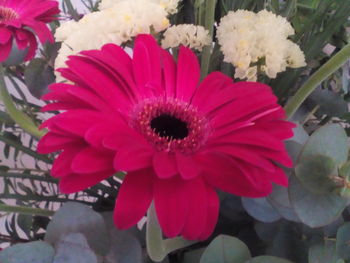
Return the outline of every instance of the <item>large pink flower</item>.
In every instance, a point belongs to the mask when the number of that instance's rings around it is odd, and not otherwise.
[[[47,41],[54,42],[52,34],[46,24],[53,21],[59,13],[58,2],[53,0],[0,0],[0,62],[6,60],[10,53],[15,39],[18,48],[21,49],[29,48],[25,60],[28,60],[34,57],[37,46],[37,41],[34,32],[38,37],[42,44]]]
[[[169,53],[159,47],[153,37],[141,34],[136,40],[132,59],[121,48],[112,44],[105,45],[101,50],[82,51],[80,56],[71,56],[67,62],[68,68],[59,70],[63,76],[74,84],[54,84],[44,99],[57,101],[44,107],[45,111],[66,110],[45,122],[43,126],[50,130],[41,140],[38,146],[39,153],[62,151],[52,167],[52,175],[60,178],[60,190],[66,193],[79,191],[95,184],[119,171],[128,171],[118,194],[115,209],[115,223],[119,228],[124,229],[136,224],[145,213],[153,199],[160,224],[166,236],[171,237],[181,234],[188,239],[206,239],[212,232],[218,217],[219,201],[215,190],[219,189],[239,196],[260,197],[268,195],[272,189],[272,183],[287,186],[287,177],[277,163],[290,167],[292,163],[286,152],[283,140],[292,136],[292,123],[283,120],[285,116],[270,88],[262,84],[250,82],[233,83],[230,78],[219,72],[211,73],[199,84],[200,70],[196,55],[189,49],[181,46],[177,64]]]

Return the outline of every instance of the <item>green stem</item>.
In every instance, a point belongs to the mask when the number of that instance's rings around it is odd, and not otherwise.
[[[2,212],[17,213],[29,215],[48,216],[52,216],[55,212],[55,211],[44,209],[27,207],[23,206],[13,206],[2,204],[0,204],[0,211]]]
[[[350,57],[350,44],[345,45],[339,52],[330,59],[315,72],[304,84],[296,93],[290,100],[285,107],[285,111],[289,119],[293,115],[305,100],[319,85],[333,73],[341,67]]]
[[[215,18],[215,13],[216,1],[218,0],[206,0],[205,3],[205,14],[204,27],[209,30],[209,34],[211,39],[213,38],[213,34]],[[212,45],[210,45],[203,48],[202,56],[201,61],[201,79],[204,79],[207,74],[208,74],[210,62],[211,53],[212,49]]]
[[[39,131],[38,127],[37,127],[31,119],[24,113],[16,108],[15,104],[14,104],[8,91],[4,80],[4,69],[2,65],[0,63],[0,99],[3,103],[5,107],[7,112],[14,121],[24,130],[30,134],[38,138],[42,137],[45,133],[45,131]]]
[[[192,241],[186,240],[180,237],[173,238],[164,240],[162,236],[162,232],[158,222],[156,213],[153,202],[148,211],[147,217],[146,238],[146,242],[147,250],[148,254],[152,260],[156,262],[160,262],[170,253],[176,250],[184,248],[196,243],[196,241]]]

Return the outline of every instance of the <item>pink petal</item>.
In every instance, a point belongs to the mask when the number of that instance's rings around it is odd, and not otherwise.
[[[146,168],[152,166],[152,161],[153,151],[149,146],[148,148],[140,146],[135,144],[135,145],[128,147],[123,148],[117,152],[117,153],[114,160],[114,167],[116,170],[123,171],[128,171],[128,172]]]
[[[134,47],[133,62],[133,67],[135,79],[137,85],[140,90],[140,92],[146,95],[155,94],[159,94],[162,92],[161,85],[161,79],[160,52],[160,48],[153,37],[150,35],[138,35],[135,41]]]
[[[158,219],[161,227],[165,235],[170,238],[174,237],[180,234],[184,227],[189,210],[188,197],[188,192],[186,191],[185,182],[178,176],[167,179],[156,179],[154,186],[154,197],[155,207]]]
[[[170,178],[178,173],[178,171],[176,163],[175,155],[171,153],[161,152],[155,152],[153,159],[153,167],[157,176],[162,179]]]
[[[9,40],[6,44],[2,45],[0,45],[0,62],[2,62],[6,60],[10,54],[12,46],[12,42],[10,41]]]
[[[162,49],[161,51],[162,67],[162,71],[164,80],[164,84],[163,85],[165,86],[166,96],[171,97],[175,97],[176,91],[176,73],[177,75],[176,68],[176,63],[172,55],[168,52]]]
[[[194,96],[192,100],[192,104],[197,106],[205,104],[209,101],[207,99],[220,90],[227,87],[231,84],[232,84],[232,79],[226,75],[220,72],[212,72],[202,81],[196,91]]]
[[[8,29],[5,27],[0,27],[0,44],[2,45],[8,43],[10,40],[12,43],[12,32]]]
[[[238,165],[239,163],[228,157],[215,154],[205,155],[196,157],[202,162],[205,178],[208,183],[213,187],[220,189],[226,192],[234,194],[239,196],[254,197],[260,197],[268,195],[272,191],[272,187],[270,181],[266,178],[256,178],[255,170],[251,166],[251,173],[246,168],[243,172],[240,165]],[[257,182],[254,180],[258,180]]]
[[[188,180],[186,179],[191,179],[197,177],[201,172],[201,166],[197,164],[197,162],[191,157],[193,156],[187,156],[180,153],[178,154],[176,154],[176,161],[178,169],[179,172],[183,179]]]
[[[72,174],[65,176],[60,179],[59,187],[60,191],[66,194],[68,194],[78,192],[95,185],[113,175],[115,172],[111,170],[105,170],[107,171],[102,171],[98,173],[84,174]]]
[[[203,241],[209,238],[210,235],[212,234],[217,222],[219,213],[219,199],[216,192],[215,192],[213,188],[207,186],[206,188],[207,192],[207,213],[204,231],[201,234],[198,239]]]
[[[275,166],[270,160],[266,160],[263,156],[260,156],[258,152],[253,151],[244,145],[224,145],[216,147],[210,148],[210,151],[217,152],[221,152],[229,155],[235,158],[236,159],[242,160],[250,164],[258,167],[267,171],[274,173],[275,171]]]
[[[97,148],[91,147],[87,147],[77,154],[72,161],[71,168],[73,172],[78,173],[93,173],[102,171],[107,170],[113,170],[113,161],[114,153],[104,150],[104,151]]]
[[[275,183],[282,186],[288,187],[289,182],[285,172],[282,168],[278,167],[276,167],[276,172],[271,174],[270,175],[271,180]]]
[[[186,183],[186,187],[188,190],[189,196],[188,194],[189,211],[184,228],[182,234],[183,237],[189,240],[194,240],[199,238],[201,234],[204,230],[206,226],[207,208],[207,192],[206,187],[202,179],[198,177],[192,180],[188,180]]]
[[[153,174],[151,170],[146,169],[128,173],[125,178],[119,190],[118,196],[116,202],[114,213],[114,221],[117,227],[121,229],[126,229],[136,224],[145,214],[147,210],[151,203],[153,196]]]
[[[65,148],[54,161],[51,171],[51,175],[54,177],[62,177],[74,173],[71,169],[71,165],[72,161],[77,154],[83,149],[87,146],[83,143],[75,143],[77,144],[72,144],[66,147]]]
[[[180,99],[185,101],[189,101],[192,97],[198,85],[200,78],[200,68],[198,60],[195,54],[188,48],[181,46],[179,53],[177,69],[177,78],[176,97]]]
[[[63,136],[59,134],[53,132],[49,132],[43,136],[39,142],[37,148],[38,153],[42,154],[46,154],[58,151],[63,149],[73,143],[77,142],[77,139],[73,137]]]

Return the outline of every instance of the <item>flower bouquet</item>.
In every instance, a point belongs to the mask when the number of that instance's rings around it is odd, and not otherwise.
[[[348,108],[350,71],[350,0],[104,0],[58,1],[52,0],[0,0],[0,118],[3,161],[0,168],[0,224],[1,263],[33,262],[38,263],[122,263],[160,262],[177,263],[350,263],[350,168],[348,139],[350,116]]]

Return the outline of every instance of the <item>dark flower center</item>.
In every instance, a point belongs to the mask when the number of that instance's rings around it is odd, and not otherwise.
[[[166,137],[168,141],[170,141],[176,139],[183,139],[187,137],[189,133],[187,123],[175,117],[168,114],[163,114],[151,120],[151,128],[161,137]]]
[[[1,7],[0,5],[0,22],[4,22],[18,18],[18,14],[15,11],[10,8],[6,7]]]
[[[145,139],[153,145],[158,151],[175,152],[179,152],[187,154],[196,151],[205,143],[210,132],[210,130],[207,119],[194,107],[186,102],[176,99],[159,97],[161,98],[156,98],[146,99],[139,104],[136,105],[130,114],[130,124],[145,137]]]

